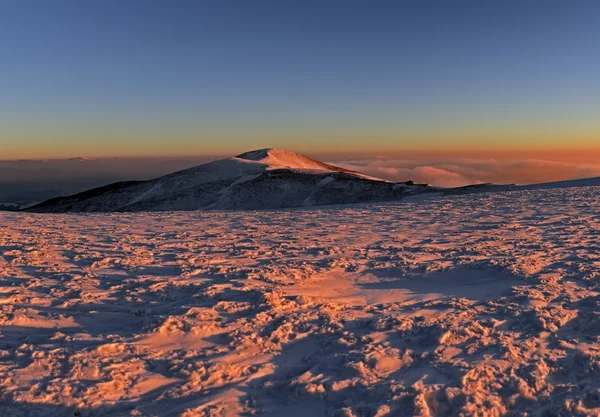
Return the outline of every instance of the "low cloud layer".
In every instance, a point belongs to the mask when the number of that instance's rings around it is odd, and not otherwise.
[[[600,176],[600,164],[583,164],[534,159],[529,159],[510,161],[500,161],[493,159],[461,159],[430,161],[407,160],[376,157],[377,158],[331,161],[330,163],[373,176],[394,181],[403,181],[412,180],[416,182],[448,187],[453,187],[479,183],[503,183],[528,184]]]

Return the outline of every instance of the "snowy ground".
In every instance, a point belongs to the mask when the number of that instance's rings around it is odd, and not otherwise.
[[[466,196],[363,206],[264,212],[207,212],[95,215],[0,214],[0,415],[15,416],[227,416],[232,415],[293,416],[401,416],[600,415],[600,390],[600,188],[590,187]]]

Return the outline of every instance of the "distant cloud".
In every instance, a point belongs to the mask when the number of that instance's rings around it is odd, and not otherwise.
[[[428,161],[421,161],[405,159],[395,159],[383,157],[375,157],[362,159],[337,161],[329,162],[373,176],[395,181],[403,181],[412,180],[419,183],[427,183],[440,186],[451,187],[487,182],[524,184],[555,181],[600,176],[600,164],[582,164],[532,159],[528,159],[508,161],[498,161],[494,159],[475,159],[461,158],[448,160]]]

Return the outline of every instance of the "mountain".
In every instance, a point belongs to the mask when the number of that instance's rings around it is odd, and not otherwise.
[[[54,198],[26,209],[31,212],[125,212],[179,210],[253,209],[265,209],[397,200],[411,194],[435,191],[440,191],[426,185],[407,183],[395,183],[376,178],[311,159],[295,153],[279,149],[269,148],[244,153],[235,157],[228,158],[193,167],[148,181],[137,181],[119,182],[69,196]]]
[[[403,183],[396,183],[373,177],[311,159],[299,154],[274,148],[268,148],[247,152],[240,155],[196,166],[151,180],[118,182],[65,197],[57,197],[25,209],[30,212],[58,213],[69,212],[124,212],[190,210],[233,210],[270,209],[325,205],[391,201],[417,195],[458,195],[491,192],[518,191],[600,185],[600,178],[595,178],[520,186],[514,185],[477,184],[454,188],[433,187],[425,184],[415,184],[411,181]]]

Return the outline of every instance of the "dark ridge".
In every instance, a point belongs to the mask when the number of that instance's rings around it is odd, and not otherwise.
[[[122,182],[118,182],[95,188],[79,193],[67,196],[62,196],[53,198],[27,208],[20,210],[27,212],[36,212],[44,209],[48,207],[50,208],[56,205],[63,204],[67,204],[72,201],[74,202],[102,195],[107,192],[119,191],[130,187],[136,185],[148,182],[149,181],[126,181]]]

